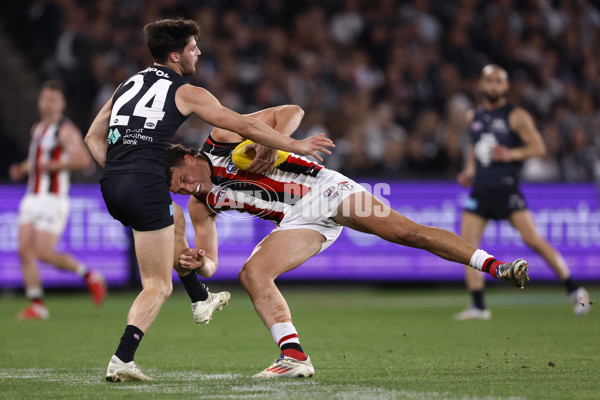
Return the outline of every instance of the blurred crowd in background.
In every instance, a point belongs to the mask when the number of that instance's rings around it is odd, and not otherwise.
[[[508,100],[531,111],[548,149],[547,157],[529,160],[523,168],[524,179],[531,181],[600,181],[600,8],[597,1],[579,0],[409,0],[289,0],[40,0],[30,2],[22,22],[8,23],[7,27],[21,33],[13,36],[42,80],[58,77],[69,88],[70,108],[68,114],[85,132],[91,120],[122,80],[153,63],[141,29],[145,24],[163,17],[196,19],[203,29],[198,45],[202,53],[193,83],[209,89],[225,106],[242,113],[288,103],[301,105],[306,114],[296,137],[325,132],[338,144],[333,154],[325,159],[325,165],[350,175],[429,179],[453,179],[462,167],[464,150],[468,143],[464,112],[477,104],[477,83],[482,66],[493,62],[508,70],[511,87]],[[190,119],[181,129],[177,141],[199,147],[211,129],[198,119]]]

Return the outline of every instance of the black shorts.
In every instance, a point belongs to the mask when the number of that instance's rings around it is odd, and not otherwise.
[[[496,220],[507,219],[513,212],[528,209],[525,200],[521,192],[516,188],[510,188],[508,189],[488,189],[484,191],[474,191],[467,200],[465,207],[465,211],[473,213],[487,219],[492,219]]]
[[[102,194],[108,210],[111,216],[126,226],[130,226],[137,231],[149,231],[161,229],[174,224],[172,202],[165,178],[156,175],[132,173],[118,174],[105,175],[100,181]]]

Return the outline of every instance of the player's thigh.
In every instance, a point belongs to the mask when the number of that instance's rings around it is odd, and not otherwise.
[[[409,219],[382,202],[368,192],[359,192],[351,195],[346,198],[338,208],[338,213],[331,219],[335,222],[352,229],[367,233],[375,234],[388,241],[397,242],[399,238],[405,237],[411,232],[417,232],[425,227]]]
[[[468,212],[463,212],[461,220],[461,237],[470,244],[477,247],[480,242],[485,228],[487,224],[487,219],[481,216],[474,213]]]
[[[34,224],[31,222],[27,223],[23,223],[19,224],[18,231],[18,241],[19,251],[22,256],[35,255],[36,250],[34,246],[35,230]]]
[[[171,225],[168,227],[152,231],[141,231],[133,230],[136,255],[138,261],[142,285],[154,283],[165,284],[171,280],[171,274],[174,256],[174,227]]]
[[[52,254],[59,239],[60,235],[50,231],[44,230],[34,229],[33,242],[37,254],[42,257]]]
[[[243,272],[259,273],[267,279],[273,279],[281,274],[294,269],[319,252],[324,241],[325,237],[315,230],[305,229],[293,229],[273,232],[266,237],[256,246],[251,255],[245,263],[242,269]]]
[[[528,243],[532,241],[538,240],[540,237],[537,231],[531,212],[527,209],[513,212],[507,219],[515,229],[517,229],[523,238]]]

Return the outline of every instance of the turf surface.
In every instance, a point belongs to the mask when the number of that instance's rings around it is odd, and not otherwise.
[[[494,288],[489,290],[487,299],[493,313],[492,321],[454,322],[451,317],[469,302],[464,290],[402,289],[393,290],[331,289],[320,287],[311,290],[284,288],[304,347],[312,358],[316,371],[315,378],[302,380],[257,381],[248,377],[269,365],[279,355],[268,331],[263,327],[245,293],[234,290],[231,304],[217,314],[209,325],[197,326],[192,320],[188,298],[178,290],[165,305],[155,323],[142,341],[135,360],[156,380],[152,382],[119,384],[105,382],[102,375],[124,329],[125,316],[136,293],[112,293],[102,308],[95,309],[85,293],[51,294],[46,298],[51,314],[50,320],[17,322],[14,315],[26,304],[22,296],[0,298],[0,399],[162,399],[166,398],[291,399],[591,399],[599,397],[600,345],[600,301],[594,305],[590,314],[584,317],[574,316],[565,294],[557,288],[531,288],[524,291]],[[591,299],[600,297],[599,288],[591,288]]]

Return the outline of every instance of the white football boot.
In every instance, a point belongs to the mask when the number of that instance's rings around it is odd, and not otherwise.
[[[491,320],[491,311],[488,309],[480,309],[476,307],[472,307],[461,312],[454,315],[454,320],[460,321],[471,320]]]
[[[146,376],[138,365],[133,361],[125,363],[120,360],[116,355],[113,355],[108,366],[106,376],[106,380],[110,382],[119,382],[142,381],[149,381],[153,379],[147,376]]]
[[[528,266],[527,262],[523,259],[518,259],[510,263],[501,264],[497,269],[497,278],[514,284],[522,289],[529,280],[527,272],[528,270]]]
[[[278,378],[293,378],[312,377],[315,371],[309,357],[304,361],[299,360],[281,355],[272,365],[252,377],[253,378],[263,379]]]
[[[590,299],[587,290],[580,286],[578,289],[570,293],[569,296],[570,301],[574,304],[574,313],[577,315],[584,315],[588,313],[591,308],[590,303]]]
[[[200,323],[208,324],[212,318],[212,315],[215,310],[221,310],[223,306],[227,305],[231,297],[230,293],[226,291],[222,292],[214,293],[208,292],[208,297],[206,300],[195,302],[191,304],[193,313],[194,319],[197,324],[202,324]]]

